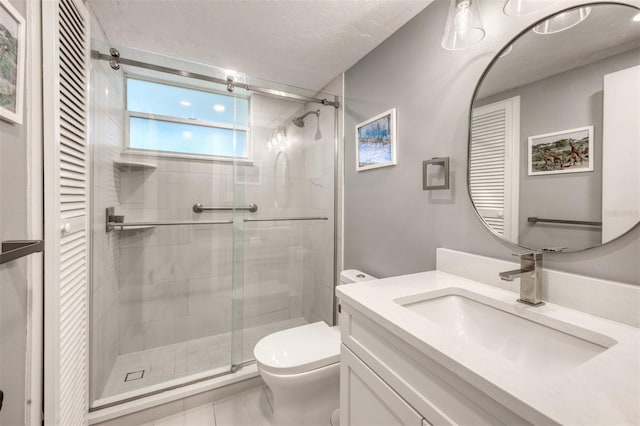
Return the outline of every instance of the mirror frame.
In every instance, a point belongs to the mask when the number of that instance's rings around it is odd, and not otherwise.
[[[466,181],[467,187],[467,192],[473,208],[474,212],[486,229],[502,241],[525,250],[531,250],[544,253],[575,253],[607,245],[624,237],[636,229],[640,228],[640,220],[626,231],[618,236],[604,243],[588,247],[572,250],[564,250],[556,251],[527,247],[515,242],[506,239],[492,228],[480,214],[478,211],[471,193],[470,170],[471,146],[471,124],[474,106],[473,106],[480,88],[493,67],[507,49],[522,36],[531,31],[539,24],[556,15],[582,7],[603,6],[609,5],[614,6],[622,6],[636,9],[640,14],[640,8],[631,4],[615,1],[597,1],[593,2],[587,2],[561,9],[543,17],[526,27],[509,40],[495,55],[483,71],[475,87],[470,103],[468,119],[467,151],[466,170],[467,177]]]

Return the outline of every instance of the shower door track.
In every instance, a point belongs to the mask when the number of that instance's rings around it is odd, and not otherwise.
[[[339,102],[326,99],[315,98],[263,87],[236,82],[231,78],[223,79],[201,74],[158,65],[148,63],[120,57],[120,54],[116,48],[110,48],[110,54],[105,54],[95,50],[90,51],[92,58],[96,59],[109,61],[112,69],[119,70],[121,65],[129,65],[137,67],[200,80],[226,85],[228,91],[232,92],[234,88],[238,87],[245,90],[268,95],[296,100],[321,104],[327,106],[332,106],[339,109]]]
[[[112,402],[89,408],[90,413],[124,404],[163,393],[169,391],[185,387],[232,374],[236,372],[243,367],[248,365],[255,364],[256,360],[250,360],[237,364],[231,365],[229,370],[208,376],[170,386],[164,388],[122,399]]]

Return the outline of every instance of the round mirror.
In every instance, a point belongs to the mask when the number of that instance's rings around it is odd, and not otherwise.
[[[476,89],[471,108],[468,167],[468,188],[474,206],[480,218],[491,231],[510,242],[530,249],[553,251],[576,251],[600,245],[618,238],[640,223],[640,9],[619,4],[600,3],[566,10],[540,21],[522,33],[499,53],[485,72]]]

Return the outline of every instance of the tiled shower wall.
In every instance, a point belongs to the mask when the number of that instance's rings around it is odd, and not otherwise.
[[[334,108],[321,108],[320,117],[308,116],[304,130],[303,140],[304,170],[303,174],[304,194],[304,215],[326,217],[330,219],[304,228],[304,266],[303,313],[308,322],[324,321],[331,325],[333,320],[333,290],[334,210],[334,130],[335,112]],[[316,104],[305,107],[305,111],[318,109]]]
[[[233,233],[231,225],[196,225],[192,226],[162,226],[139,230],[119,231],[121,264],[119,272],[121,313],[120,324],[120,353],[125,354],[230,331]],[[174,158],[151,158],[137,157],[136,161],[144,161],[154,164],[157,168],[136,169],[122,172],[120,184],[120,214],[124,214],[126,222],[153,221],[200,221],[223,220],[231,218],[231,212],[206,212],[198,215],[192,211],[192,205],[199,202],[205,205],[228,206],[234,204],[233,179],[233,165],[229,163],[216,163]]]
[[[94,396],[100,395],[115,361],[119,354],[120,340],[119,320],[120,316],[118,273],[120,260],[117,235],[105,233],[105,209],[109,206],[118,207],[117,188],[119,184],[119,171],[113,166],[113,160],[119,158],[121,149],[123,132],[122,109],[123,84],[120,74],[113,71],[106,62],[91,60],[91,138],[90,142],[92,163],[92,209],[95,213],[92,218],[92,277],[91,366],[92,370],[91,391]],[[93,40],[93,45],[101,48],[99,23],[92,21],[93,34],[99,39]]]
[[[304,268],[303,234],[305,227],[318,225],[302,222],[284,221],[271,222],[245,223],[244,230],[245,263],[244,268],[244,328],[267,323],[281,321],[302,316]],[[300,104],[261,96],[252,96],[252,135],[254,156],[258,161],[260,180],[256,182],[239,185],[237,195],[248,203],[256,203],[260,208],[255,217],[295,217],[304,215],[304,141],[302,131],[294,132],[289,125],[291,117],[300,111]],[[286,127],[286,138],[280,146],[268,146],[274,131],[279,127]],[[250,170],[238,169],[241,174]]]

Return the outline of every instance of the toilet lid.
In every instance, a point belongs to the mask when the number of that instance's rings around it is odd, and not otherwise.
[[[340,346],[340,335],[337,327],[329,327],[325,322],[318,322],[277,332],[262,338],[256,345],[254,349],[254,356],[260,368],[275,374],[294,374],[306,372],[339,362]]]

